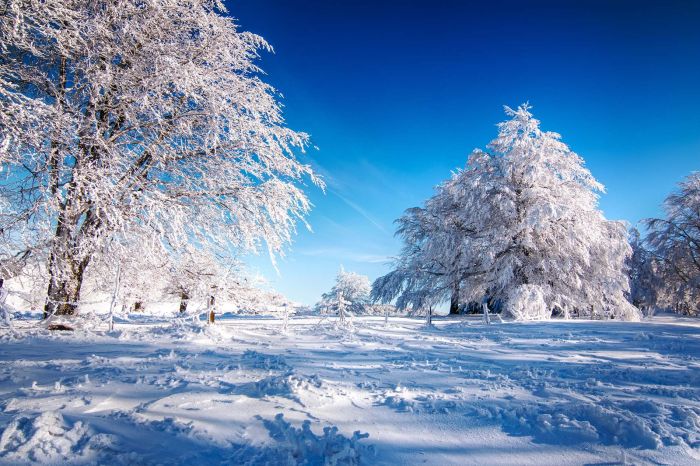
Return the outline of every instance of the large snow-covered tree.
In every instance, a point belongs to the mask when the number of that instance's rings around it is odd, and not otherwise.
[[[417,301],[415,297],[446,300],[456,289],[462,303],[477,302],[487,298],[503,303],[506,311],[518,318],[527,319],[549,318],[555,309],[566,315],[611,316],[635,320],[640,313],[624,298],[629,286],[624,263],[631,252],[623,223],[606,220],[597,206],[598,194],[603,188],[584,166],[582,159],[561,142],[559,134],[542,131],[526,104],[515,110],[505,108],[511,119],[499,124],[499,136],[489,144],[486,151],[476,150],[470,156],[466,168],[441,185],[424,208],[410,210],[399,222],[399,232],[405,244],[394,271],[374,282],[374,297],[384,302],[396,298],[398,303]]]
[[[0,12],[0,197],[13,206],[13,216],[3,216],[0,229],[7,238],[11,229],[32,228],[30,249],[44,247],[48,261],[47,313],[70,314],[75,313],[85,273],[95,253],[107,253],[113,234],[127,234],[136,228],[166,246],[187,243],[201,249],[267,249],[273,255],[281,250],[311,205],[298,183],[306,178],[320,184],[310,167],[299,162],[294,153],[307,145],[307,135],[286,128],[276,90],[261,80],[257,51],[271,48],[260,36],[240,31],[219,0],[7,0]]]
[[[648,234],[646,242],[657,264],[659,304],[685,313],[694,314],[700,313],[700,173],[693,173],[680,183],[679,189],[667,197],[664,203],[666,218],[647,219]]]

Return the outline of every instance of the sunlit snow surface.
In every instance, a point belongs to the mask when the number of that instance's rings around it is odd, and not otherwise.
[[[208,328],[192,324],[138,323],[118,324],[115,332],[49,333],[29,321],[15,321],[15,331],[0,329],[0,463],[201,464],[594,464],[698,464],[700,460],[700,321],[661,316],[641,323],[593,322],[501,323],[486,326],[476,319],[438,319],[430,329],[417,319],[391,318],[387,327],[382,318],[356,318],[350,331],[335,328],[332,322],[311,317],[291,319],[286,335],[279,320],[225,319]]]

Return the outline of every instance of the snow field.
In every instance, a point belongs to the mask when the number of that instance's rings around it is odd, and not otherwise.
[[[390,318],[388,327],[380,317],[356,318],[347,333],[330,319],[291,318],[287,334],[278,320],[248,319],[223,320],[209,328],[187,323],[118,324],[115,331],[46,332],[28,321],[16,321],[15,331],[3,330],[0,339],[0,463],[219,464],[641,464],[698,464],[700,460],[700,322],[659,317],[639,323],[579,321],[482,325],[479,321],[438,319],[435,326],[427,329],[420,319]]]

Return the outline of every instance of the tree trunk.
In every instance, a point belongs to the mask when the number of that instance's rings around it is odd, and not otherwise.
[[[459,282],[455,282],[452,289],[450,304],[449,314],[454,315],[459,314]]]
[[[52,315],[72,315],[76,313],[82,279],[82,273],[73,266],[69,256],[70,247],[68,247],[69,237],[69,232],[66,226],[68,199],[59,212],[54,238],[48,261],[48,268],[49,280],[46,303],[44,309],[44,319]],[[69,189],[69,196],[73,190]]]
[[[94,150],[94,146],[86,145],[82,143],[87,137],[87,127],[79,132],[81,153],[75,156],[75,164],[71,167],[62,163],[63,154],[60,145],[55,141],[51,141],[51,151],[48,162],[49,166],[49,180],[50,194],[59,204],[59,208],[53,242],[48,261],[49,284],[44,311],[44,318],[54,315],[76,315],[85,270],[90,260],[90,254],[77,255],[85,237],[93,238],[101,222],[92,208],[90,200],[81,192],[76,181],[83,168],[84,159]],[[56,102],[59,107],[64,104],[65,92],[67,84],[66,59],[62,57],[59,71],[60,93]],[[64,195],[60,194],[60,173],[62,168],[71,170],[70,181],[66,186]],[[94,114],[92,104],[89,104],[85,116],[86,121],[90,121]],[[58,110],[65,113],[65,108]]]
[[[46,303],[44,309],[44,318],[48,318],[51,315],[76,315],[78,304],[80,297],[80,290],[82,285],[84,268],[79,266],[78,269],[70,272],[67,277],[63,276],[56,276],[55,271],[50,272],[50,277]]]
[[[483,303],[482,304],[483,316],[483,320],[485,324],[490,324],[489,308],[487,303],[485,302]]]
[[[66,191],[66,199],[60,208],[52,245],[48,261],[49,282],[46,301],[44,309],[44,318],[54,315],[76,315],[85,270],[90,260],[90,255],[77,256],[75,251],[79,249],[77,235],[85,230],[89,231],[95,224],[95,217],[88,213],[81,225],[81,215],[74,213],[77,201],[76,186],[72,181]],[[74,233],[77,229],[78,233]]]
[[[189,298],[189,296],[187,292],[183,291],[181,291],[180,296],[181,300],[180,301],[179,311],[181,314],[186,312],[188,304]]]

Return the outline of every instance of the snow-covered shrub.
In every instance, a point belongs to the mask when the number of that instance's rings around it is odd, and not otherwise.
[[[551,311],[548,307],[544,299],[544,294],[540,286],[534,285],[521,285],[512,289],[508,296],[506,306],[506,312],[512,316],[515,320],[544,320],[551,318]]]
[[[613,304],[612,311],[609,313],[611,318],[628,321],[641,321],[642,315],[638,308],[628,302],[624,301]]]
[[[364,311],[364,315],[385,316],[401,316],[406,314],[406,310],[402,309],[390,304],[369,304],[365,306]]]

